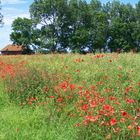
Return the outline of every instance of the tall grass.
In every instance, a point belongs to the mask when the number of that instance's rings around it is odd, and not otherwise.
[[[0,94],[0,116],[1,114],[0,123],[0,139],[6,139],[10,140],[21,139],[19,140],[25,139],[38,140],[42,139],[46,140],[70,140],[113,139],[140,139],[140,70],[140,54],[108,54],[86,55],[62,55],[55,54],[53,55],[44,55],[22,56],[4,56],[0,58],[0,72],[1,78],[0,87],[1,85]]]

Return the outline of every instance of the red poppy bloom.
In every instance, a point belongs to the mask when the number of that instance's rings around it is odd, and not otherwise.
[[[131,104],[135,102],[136,101],[132,99],[128,99],[127,97],[126,102],[130,104]]]
[[[110,96],[110,100],[112,101],[117,99],[116,98],[112,96]]]
[[[66,81],[64,81],[64,82],[60,84],[62,90],[63,89],[65,91],[66,91],[68,86],[68,82]]]
[[[120,102],[116,102],[116,105],[120,105]]]
[[[72,113],[71,115],[70,113],[70,117],[74,117],[76,115]]]
[[[140,136],[140,126],[137,127],[138,136]]]
[[[82,107],[82,110],[87,110],[88,109],[88,105],[86,104],[85,103]]]
[[[110,121],[111,126],[115,125],[117,122],[118,121],[114,118],[113,117]]]
[[[30,105],[32,105],[32,102],[30,101],[27,103]]]
[[[87,126],[89,121],[88,120],[84,120],[83,123],[86,127]]]
[[[125,118],[121,118],[120,121],[120,122],[124,123],[122,122],[125,122]]]
[[[100,100],[101,103],[103,103],[105,99],[103,98],[105,97],[101,97]]]
[[[48,103],[46,102],[42,103],[45,105]]]
[[[121,112],[123,117],[126,117],[127,116],[127,112],[123,111]]]
[[[110,89],[105,89],[105,93],[106,91],[107,93],[110,92]]]
[[[97,106],[97,102],[95,101],[94,101],[90,103],[90,107],[93,108]]]
[[[63,98],[59,98],[58,97],[57,102],[62,102],[63,100]]]
[[[50,96],[50,98],[54,99],[54,96]]]
[[[109,105],[107,104],[103,106],[103,109],[106,111],[110,111],[112,107]]]
[[[109,126],[109,123],[108,122],[104,122],[105,127],[106,126]]]
[[[96,118],[95,117],[91,117],[90,121],[93,122],[97,121],[96,120]]]
[[[76,84],[70,84],[69,86],[71,90],[75,90],[76,88]]]
[[[128,127],[129,130],[132,130],[133,128],[130,124]]]
[[[80,124],[78,123],[76,123],[75,126],[76,127],[80,126]]]

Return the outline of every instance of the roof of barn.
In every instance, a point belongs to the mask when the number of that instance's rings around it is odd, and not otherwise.
[[[1,52],[6,51],[23,51],[23,47],[18,45],[8,45],[5,47],[1,50],[0,49]]]

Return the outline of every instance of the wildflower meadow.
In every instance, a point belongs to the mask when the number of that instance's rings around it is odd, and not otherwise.
[[[59,54],[37,55],[23,56],[25,55],[9,56],[0,56],[0,140],[106,140],[136,140],[140,139],[140,55],[131,53],[123,54],[111,53],[113,54],[95,54],[97,55],[89,54],[85,55],[75,54]]]

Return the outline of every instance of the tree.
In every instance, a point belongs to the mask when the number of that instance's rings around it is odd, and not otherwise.
[[[71,25],[71,35],[70,42],[72,47],[71,48],[76,51],[80,49],[80,47],[85,46],[89,39],[89,26],[90,22],[89,22],[91,17],[90,16],[89,11],[89,7],[87,3],[85,1],[71,0],[70,3],[69,8],[70,6],[70,11],[73,11],[69,18]]]
[[[140,11],[140,0],[136,5],[135,15],[136,17],[136,21],[133,25],[133,29],[134,29],[132,33],[132,35],[134,42],[135,45],[139,52],[140,50],[140,13],[139,15]]]
[[[129,4],[125,4],[118,2],[120,1],[113,1],[112,3],[108,2],[105,6],[104,9],[106,9],[106,13],[108,14],[109,19],[108,19],[110,23],[108,27],[109,31],[108,33],[113,39],[113,41],[111,45],[112,50],[114,50],[114,52],[117,48],[121,49],[124,49],[125,51],[129,51],[129,50],[134,48],[135,47],[133,35],[134,30],[134,26],[136,22],[135,11],[136,10],[132,7],[133,6]]]
[[[14,20],[12,24],[12,33],[10,34],[10,38],[12,42],[13,40],[13,44],[22,45],[25,52],[26,53],[31,53],[31,48],[29,47],[33,47],[34,51],[36,49],[36,45],[40,45],[38,39],[37,41],[38,37],[38,33],[37,35],[38,32],[35,29],[34,31],[33,25],[31,20],[26,18],[18,18]]]
[[[69,32],[67,31],[69,28],[69,26],[67,20],[67,14],[69,14],[68,8],[67,5],[67,0],[36,0],[30,7],[30,11],[31,17],[36,27],[39,25],[41,26],[41,34],[42,46],[51,49],[52,51],[56,51],[58,44],[60,45],[64,45],[62,46],[65,47],[67,46],[66,35],[68,38]]]
[[[93,43],[93,47],[96,49],[102,49],[100,48],[104,47],[105,42],[108,36],[107,37],[108,23],[108,17],[104,11],[103,12],[103,7],[100,1],[98,0],[91,0],[90,7],[91,19],[90,30],[91,38]]]
[[[0,13],[0,25],[4,24],[3,23],[3,16],[1,12]],[[1,10],[1,5],[0,7],[0,12]],[[0,0],[0,4],[1,4],[1,0]]]
[[[75,51],[81,50],[81,48],[88,47],[95,49],[107,48],[109,44],[112,51],[116,51],[117,48],[126,50],[127,52],[136,47],[140,47],[140,14],[139,16],[140,10],[140,0],[135,8],[130,4],[124,4],[116,0],[103,4],[98,0],[92,0],[88,3],[84,0],[35,0],[30,7],[30,11],[31,19],[23,19],[19,18],[14,21],[12,26],[13,30],[11,36],[11,40],[15,43],[23,45],[27,50],[31,46],[39,46],[39,48],[46,48],[53,52],[57,51],[60,49],[65,50],[63,49],[70,48]],[[109,43],[108,42],[109,40],[113,40]]]

